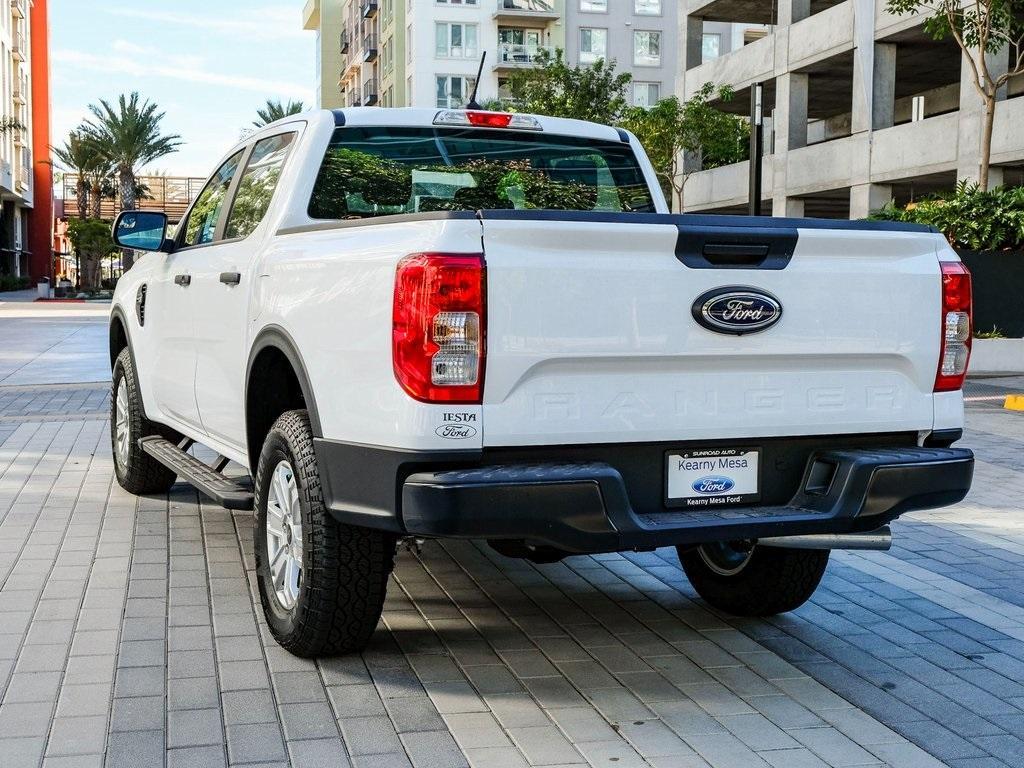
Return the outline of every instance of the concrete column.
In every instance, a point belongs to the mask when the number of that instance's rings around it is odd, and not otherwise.
[[[873,122],[875,52],[874,38],[875,18],[875,0],[853,0],[854,24],[854,45],[853,80],[851,111],[851,133],[858,133],[871,130]]]
[[[809,78],[807,74],[797,73],[787,73],[776,78],[776,108],[773,117],[773,124],[775,128],[775,149],[777,153],[799,148],[807,145],[808,124],[808,94]]]
[[[778,18],[777,22],[779,26],[788,26],[810,16],[810,0],[779,0],[777,6]]]
[[[793,197],[787,197],[784,195],[773,197],[772,217],[792,217],[799,218],[805,215],[804,199]]]
[[[872,121],[872,129],[879,130],[893,126],[895,121],[895,92],[897,45],[885,43],[875,43],[874,48],[874,63]]]
[[[682,39],[680,43],[682,71],[677,73],[678,77],[677,92],[685,96],[683,92],[685,88],[685,72],[700,65],[702,61],[703,18],[695,16],[685,16],[679,25]]]
[[[872,212],[879,209],[892,200],[892,189],[890,185],[874,184],[868,184],[852,185],[850,192],[850,219],[864,219]]]

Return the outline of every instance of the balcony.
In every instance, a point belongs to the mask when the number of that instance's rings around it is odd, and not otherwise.
[[[364,0],[361,5],[361,14],[363,19],[371,19],[376,17],[379,9],[379,3],[374,0]]]
[[[348,31],[344,30],[340,36],[340,54],[348,54],[350,47],[350,36]]]
[[[371,78],[364,83],[363,88],[363,92],[362,105],[368,107],[377,105],[379,100],[378,90],[378,86],[376,78]]]
[[[26,9],[26,0],[10,0],[12,16],[17,19],[23,19],[27,16]]]
[[[20,33],[16,33],[13,35],[12,46],[12,54],[14,59],[19,62],[26,62],[26,46],[24,36]]]
[[[549,21],[557,21],[560,17],[560,13],[554,8],[553,4],[544,0],[496,0],[496,10],[493,17],[500,21],[520,22],[525,19]]]
[[[367,62],[367,63],[376,61],[378,57],[378,36],[375,34],[369,34],[364,37],[363,44],[363,62]]]
[[[554,57],[554,47],[505,43],[501,43],[498,48],[497,60],[492,69],[496,71],[533,67],[543,50]]]
[[[14,86],[12,96],[13,101],[16,105],[23,106],[27,104],[26,96],[24,90],[24,86],[17,82]]]

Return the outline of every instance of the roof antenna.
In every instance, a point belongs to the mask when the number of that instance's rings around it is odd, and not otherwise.
[[[485,49],[482,53],[477,76],[472,93],[466,105],[466,109],[471,110],[481,110],[482,106],[476,100],[479,86],[482,75],[482,71],[486,58],[487,53]]]

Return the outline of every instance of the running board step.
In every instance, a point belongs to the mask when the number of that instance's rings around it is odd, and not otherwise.
[[[228,509],[245,510],[252,510],[254,505],[254,496],[251,491],[241,486],[220,472],[189,454],[170,441],[158,436],[150,436],[140,439],[140,445],[144,452],[172,471],[182,480],[190,484]]]

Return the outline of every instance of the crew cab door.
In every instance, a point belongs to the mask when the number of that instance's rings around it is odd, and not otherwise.
[[[225,202],[240,165],[243,153],[239,151],[226,160],[211,177],[180,224],[176,234],[176,249],[163,260],[161,269],[147,305],[159,314],[158,332],[154,351],[153,384],[158,409],[168,421],[197,430],[202,430],[195,393],[196,351],[196,325],[194,295],[194,284],[196,271],[215,252]]]
[[[197,349],[195,386],[199,412],[204,432],[214,440],[243,454],[246,449],[245,413],[245,378],[248,359],[247,329],[258,309],[251,306],[258,275],[257,252],[268,235],[261,226],[268,210],[286,161],[297,134],[291,131],[260,139],[247,152],[237,181],[233,188],[219,243],[196,268],[193,280],[193,308]]]

